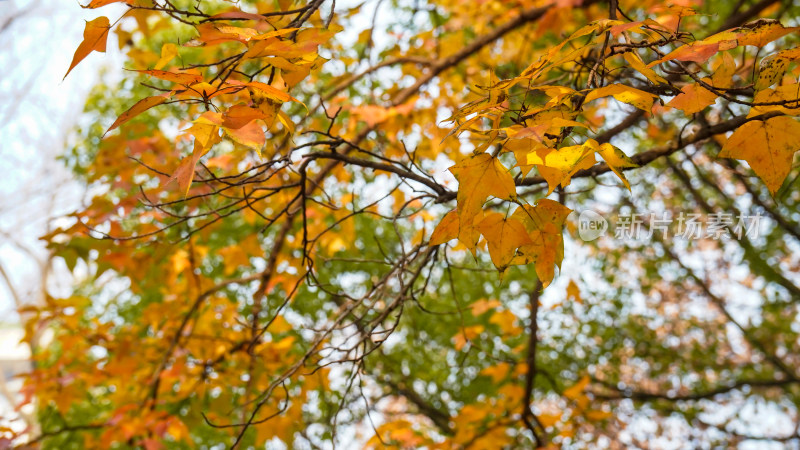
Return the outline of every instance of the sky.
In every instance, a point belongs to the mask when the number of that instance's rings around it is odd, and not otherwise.
[[[81,40],[85,20],[97,17],[97,11],[83,10],[76,1],[50,0],[0,0],[0,158],[0,299],[0,388],[16,391],[22,382],[11,375],[25,369],[30,353],[26,346],[18,344],[23,335],[17,310],[17,300],[23,303],[41,301],[42,265],[48,253],[39,238],[54,224],[54,219],[79,209],[84,191],[56,157],[66,149],[67,137],[82,109],[85,98],[100,69],[114,59],[114,55],[92,54],[64,80],[62,79]],[[55,260],[46,282],[51,293],[56,295],[69,289],[71,277],[62,261]],[[0,425],[6,425],[13,415],[6,397],[0,397]]]
[[[0,170],[3,175],[0,179],[0,262],[20,298],[29,299],[38,294],[41,272],[36,262],[47,255],[39,238],[52,224],[52,220],[80,207],[82,188],[72,181],[69,173],[57,157],[65,148],[66,138],[82,108],[85,97],[97,76],[99,69],[109,62],[105,55],[93,53],[66,78],[61,81],[82,38],[84,20],[98,16],[98,11],[83,10],[76,1],[42,0],[0,0],[0,65],[5,71],[0,77]],[[0,282],[0,323],[16,322],[14,297],[5,279]],[[64,278],[57,276],[48,281],[55,290]],[[110,54],[115,48],[109,45]]]

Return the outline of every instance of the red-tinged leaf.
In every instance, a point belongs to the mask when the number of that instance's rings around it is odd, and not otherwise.
[[[637,28],[644,24],[642,21],[635,21],[637,22],[632,22],[615,25],[610,28],[610,32],[613,37],[616,37],[623,32],[633,28]]]
[[[235,33],[225,31],[233,31],[234,27],[228,27],[224,30],[220,30],[218,26],[212,23],[204,23],[194,27],[200,35],[195,39],[200,42],[199,46],[206,45],[216,45],[224,42],[235,41],[246,43],[249,39],[245,36]]]
[[[106,132],[107,133],[111,131],[145,111],[153,107],[163,103],[169,99],[169,94],[163,94],[161,95],[148,97],[139,101],[126,111],[119,116]]]
[[[302,58],[316,53],[319,45],[329,40],[337,31],[332,29],[325,30],[312,28],[310,29],[305,29],[298,33],[296,41],[277,39],[279,38],[272,38],[261,40],[252,45],[245,55],[247,59],[275,56],[289,59],[296,58]]]
[[[105,52],[107,39],[110,28],[110,23],[108,17],[102,16],[91,21],[87,22],[83,34],[84,38],[75,53],[70,66],[64,77],[65,78],[70,73],[73,68],[89,55],[92,51]]]
[[[182,159],[180,164],[166,184],[168,185],[174,181],[176,181],[183,196],[186,197],[191,186],[195,172],[195,168],[200,159],[210,150],[211,145],[205,145],[200,138],[195,138],[194,147],[192,154]],[[202,132],[206,130],[198,130]]]
[[[195,71],[178,72],[176,71],[150,70],[134,70],[137,72],[146,74],[157,78],[176,83],[189,86],[190,85],[198,83],[203,79],[202,75]]]
[[[153,439],[148,438],[143,440],[145,450],[162,450],[164,447],[164,445],[154,439]]]
[[[188,195],[188,191],[191,185],[194,175],[194,170],[199,158],[195,158],[193,156],[188,156],[183,159],[166,184],[168,185],[174,181],[177,182],[180,191],[184,197]]]
[[[224,128],[227,135],[236,142],[260,153],[266,142],[264,131],[258,123],[251,121],[248,124],[238,128]]]
[[[687,115],[692,115],[702,110],[716,101],[717,95],[706,89],[696,82],[685,86],[681,89],[681,93],[671,100],[667,105],[682,110]],[[703,81],[711,84],[710,78],[704,78]]]
[[[87,5],[81,7],[88,9],[93,9],[101,7],[110,4],[123,2],[131,6],[134,2],[134,0],[93,0]]]
[[[660,63],[672,60],[687,61],[692,61],[701,64],[705,62],[712,56],[720,51],[720,42],[709,42],[698,41],[687,45],[682,46],[670,53],[664,57],[649,64],[645,67],[650,68]]]
[[[540,124],[522,128],[523,127],[510,127],[506,129],[509,139],[521,139],[528,138],[540,143],[546,141],[546,133],[552,126],[548,123],[544,124]]]
[[[373,127],[378,124],[384,122],[390,118],[397,115],[396,108],[392,107],[385,107],[377,105],[362,105],[351,109],[352,116],[364,121],[369,127]]]
[[[224,113],[223,118],[222,126],[231,129],[237,129],[243,127],[255,120],[260,119],[264,120],[268,116],[263,112],[261,110],[242,105],[235,105],[230,108]]]

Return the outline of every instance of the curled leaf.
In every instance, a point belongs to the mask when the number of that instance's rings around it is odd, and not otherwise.
[[[89,55],[92,51],[105,52],[107,39],[110,28],[110,23],[108,17],[102,16],[91,21],[87,22],[83,34],[84,38],[74,54],[70,67],[64,76],[64,79],[70,73],[73,68]]]
[[[174,71],[152,70],[137,70],[136,72],[142,73],[167,81],[188,86],[202,81],[203,77],[198,71]]]
[[[108,5],[110,4],[123,2],[129,5],[133,4],[134,0],[93,0],[87,5],[81,7],[88,9],[93,9]]]

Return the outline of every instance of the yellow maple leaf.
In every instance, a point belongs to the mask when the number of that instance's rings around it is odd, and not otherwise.
[[[784,27],[779,21],[772,19],[762,18],[749,23],[740,28],[735,29],[737,37],[737,41],[739,45],[751,45],[761,47],[781,37],[800,29],[800,27]]]
[[[620,84],[612,84],[595,89],[588,93],[585,98],[584,103],[588,103],[596,99],[610,96],[614,97],[618,101],[630,104],[642,110],[649,111],[652,106],[656,96],[647,92],[628,86]]]
[[[515,314],[508,310],[502,310],[500,311],[496,311],[490,316],[489,323],[497,325],[505,336],[519,336],[523,331],[521,327],[517,325],[518,320]]]
[[[766,185],[773,196],[783,183],[790,170],[794,153],[800,149],[800,123],[790,117],[780,116],[771,118],[765,121],[751,121],[738,128],[730,137],[720,152],[719,157],[731,158],[745,160]]]
[[[537,275],[546,288],[554,277],[554,266],[559,266],[564,257],[563,240],[561,232],[564,222],[572,210],[555,201],[547,199],[540,199],[534,207],[526,205],[515,210],[512,216],[523,224],[531,239],[532,243],[519,248],[519,254],[511,263],[516,264],[525,264],[534,262]]]
[[[513,152],[517,163],[516,167],[519,167],[523,176],[527,174],[536,165],[543,165],[546,155],[555,150],[547,147],[536,139],[525,138],[523,139],[509,139],[504,145],[504,150],[509,150]]]
[[[189,255],[185,250],[181,249],[172,254],[171,261],[173,266],[173,270],[177,273],[181,273],[182,272],[191,265]]]
[[[667,80],[656,73],[653,69],[647,68],[639,56],[634,52],[628,52],[623,54],[624,58],[632,68],[643,75],[649,80],[655,84],[667,83]]]
[[[490,196],[513,201],[516,197],[516,188],[512,177],[507,170],[498,160],[487,153],[481,153],[466,158],[449,169],[459,181],[459,186],[457,194],[457,202],[460,227],[462,228],[466,225],[471,225],[474,218],[481,210],[484,202]]]
[[[622,168],[628,168],[639,167],[627,155],[618,148],[608,143],[597,146],[596,152],[604,159],[611,170],[618,176],[629,191],[631,189],[628,181],[622,172]]]
[[[788,68],[790,60],[772,55],[762,59],[759,65],[759,73],[754,86],[755,90],[758,91],[770,87],[781,79]]]
[[[713,86],[721,88],[730,88],[733,84],[733,77],[737,70],[736,60],[727,52],[721,55],[721,57],[716,60],[713,66],[714,73],[711,78]]]
[[[163,68],[173,59],[178,55],[178,50],[176,45],[172,43],[167,43],[162,46],[160,59],[159,59],[153,69],[159,70]]]
[[[532,242],[522,223],[514,218],[507,219],[500,213],[494,212],[487,215],[478,225],[479,230],[487,240],[488,244],[489,253],[493,263],[500,272],[503,272],[510,264],[515,255],[516,249]]]
[[[526,206],[516,210],[512,216],[520,220],[528,231],[538,230],[542,230],[549,233],[560,233],[561,228],[568,215],[572,210],[556,201],[548,199],[541,199],[533,206]]]
[[[800,104],[800,84],[794,83],[775,87],[777,88],[760,90],[753,99],[754,103],[774,103],[770,105],[756,106],[752,107],[747,117],[749,118],[772,111],[778,111],[787,115],[800,115],[800,108],[794,108],[790,107]],[[787,102],[790,102],[786,107],[779,102]]]
[[[591,144],[592,140],[590,140],[580,145],[563,147],[555,151],[551,151],[545,155],[543,165],[541,162],[541,152],[531,153],[527,155],[527,164],[535,164],[539,171],[548,183],[548,196],[559,184],[563,187],[567,186],[571,181],[571,177],[579,170],[587,169],[597,163],[594,154],[597,146]]]

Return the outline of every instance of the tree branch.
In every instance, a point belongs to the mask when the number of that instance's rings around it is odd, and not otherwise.
[[[525,380],[525,392],[522,404],[523,408],[522,419],[526,426],[532,433],[536,442],[539,446],[543,446],[547,445],[546,437],[539,435],[536,430],[536,425],[544,432],[547,432],[531,409],[535,378],[537,373],[536,358],[536,349],[538,341],[538,314],[540,297],[543,286],[541,281],[538,279],[536,285],[529,295],[529,304],[530,314],[528,351],[526,359],[527,369]],[[535,426],[531,419],[536,422]]]

